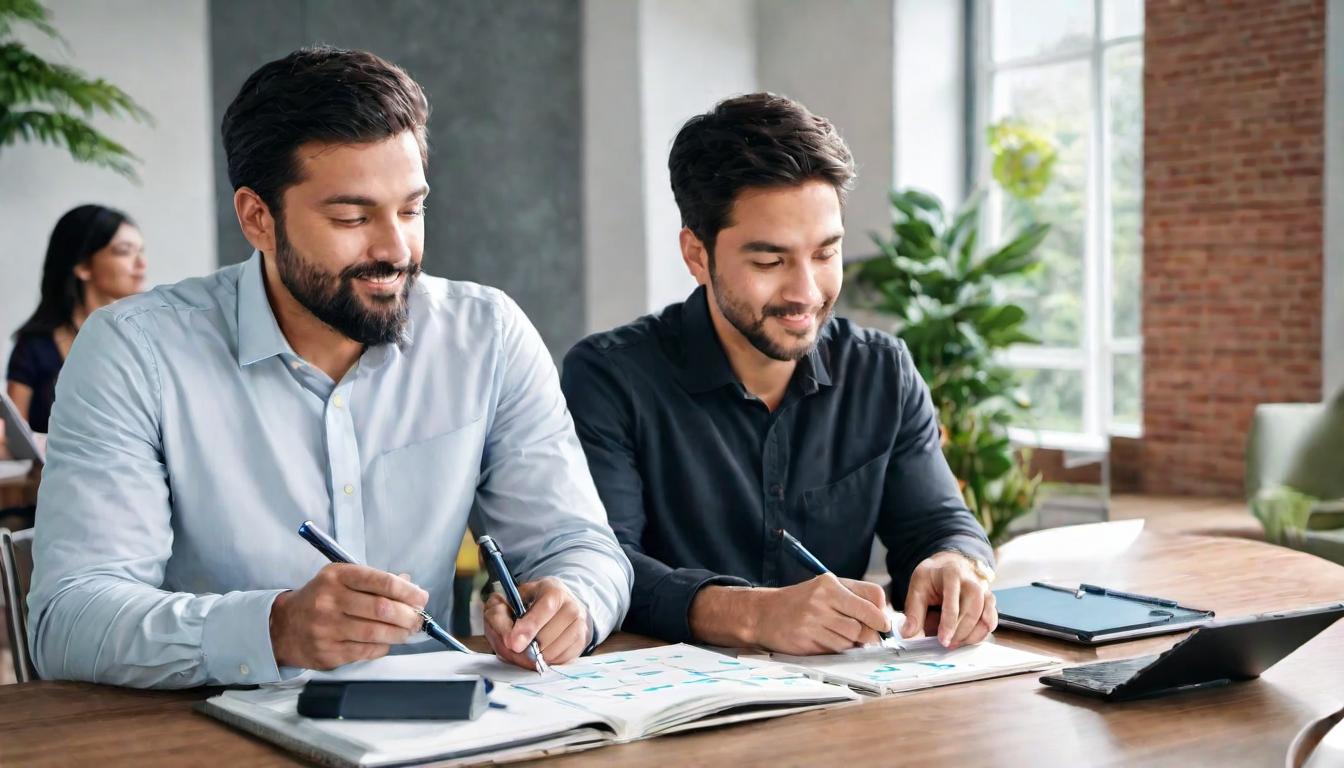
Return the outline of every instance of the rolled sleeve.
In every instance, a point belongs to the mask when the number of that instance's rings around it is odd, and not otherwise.
[[[629,608],[632,577],[631,565],[610,528],[562,394],[555,366],[537,331],[513,302],[500,293],[499,357],[496,368],[498,398],[491,416],[470,525],[476,534],[489,533],[499,544],[510,570],[523,582],[552,575],[566,585],[586,607],[594,622],[594,635],[603,638],[619,626]]]
[[[901,401],[900,424],[889,461],[877,532],[888,550],[887,564],[892,581],[893,600],[903,601],[914,567],[936,552],[951,549],[993,565],[992,550],[983,529],[967,507],[942,450],[939,422],[928,389],[903,343],[899,353],[898,390]]]
[[[649,589],[640,591],[640,597],[648,601],[647,605],[640,605],[638,611],[632,604],[631,619],[626,622],[631,631],[653,636],[671,643],[682,642],[694,642],[689,620],[690,610],[695,597],[702,588],[713,585],[749,587],[753,585],[749,581],[736,577],[717,574],[707,570],[686,568],[667,570]]]

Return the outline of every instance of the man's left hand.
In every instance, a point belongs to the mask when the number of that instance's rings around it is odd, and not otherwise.
[[[912,573],[904,610],[906,620],[901,629],[901,637],[910,638],[924,633],[927,620],[929,635],[936,631],[940,643],[949,650],[982,641],[996,628],[998,621],[995,599],[986,581],[978,575],[971,561],[959,552],[944,551],[936,553],[919,564]]]
[[[558,579],[547,577],[536,581],[518,584],[518,590],[528,609],[524,617],[516,622],[506,600],[498,591],[490,595],[483,609],[486,637],[493,650],[502,660],[527,669],[536,668],[527,653],[528,645],[535,639],[547,664],[559,664],[578,658],[590,641],[590,627],[586,607]]]

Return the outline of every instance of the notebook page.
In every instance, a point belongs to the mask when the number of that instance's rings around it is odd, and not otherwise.
[[[689,645],[682,644],[588,657],[556,668],[550,675],[512,679],[513,687],[570,704],[577,709],[592,712],[617,725],[617,738],[624,740],[650,734],[729,708],[754,704],[787,703],[814,703],[847,700],[849,692],[817,681],[784,666],[767,662],[739,660]]]
[[[929,638],[906,642],[907,648],[872,647],[836,654],[800,657],[772,654],[772,659],[812,671],[828,681],[849,685],[858,689],[880,694],[895,693],[1049,668],[1059,663],[1057,659],[986,642],[949,651]]]

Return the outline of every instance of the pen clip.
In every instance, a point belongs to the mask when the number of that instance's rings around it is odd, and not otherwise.
[[[1076,599],[1082,599],[1087,591],[1082,588],[1073,589],[1066,587],[1038,581],[1039,582],[1032,582],[1030,586],[1070,594]]]

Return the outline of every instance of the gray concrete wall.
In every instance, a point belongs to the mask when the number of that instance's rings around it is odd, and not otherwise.
[[[219,118],[247,75],[260,65],[302,45],[320,42],[370,50],[407,69],[425,88],[431,104],[429,182],[433,190],[426,225],[425,269],[430,274],[485,283],[503,289],[519,302],[558,357],[582,335],[585,326],[582,213],[582,159],[581,24],[579,0],[513,0],[485,3],[468,0],[406,0],[378,4],[352,0],[295,0],[283,4],[253,0],[214,0],[210,8],[220,263],[238,262],[250,253],[236,223],[217,130]]]
[[[648,311],[646,238],[644,207],[644,141],[640,31],[641,4],[630,0],[583,0],[584,214],[586,331],[599,331],[623,324]]]
[[[771,0],[759,3],[757,13],[757,71],[760,88],[788,95],[831,120],[848,144],[854,156],[858,177],[845,208],[845,254],[847,260],[875,253],[869,234],[887,231],[891,223],[886,194],[894,184],[896,133],[894,122],[895,72],[895,10],[893,0],[837,0],[821,3],[804,0]]]

